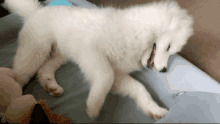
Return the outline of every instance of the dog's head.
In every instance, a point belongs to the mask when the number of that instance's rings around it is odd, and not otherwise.
[[[169,56],[174,54],[180,52],[183,47],[187,42],[187,41],[193,34],[193,18],[189,15],[188,15],[186,10],[182,9],[175,3],[174,8],[169,9],[168,7],[166,10],[165,15],[163,15],[161,20],[156,24],[156,28],[152,31],[155,35],[155,37],[154,42],[150,45],[152,46],[150,50],[145,50],[147,51],[143,54],[142,61],[141,59],[142,66],[150,68],[152,67],[154,70],[162,72],[166,72],[167,70],[167,65],[169,57]],[[154,46],[157,49],[152,50]]]

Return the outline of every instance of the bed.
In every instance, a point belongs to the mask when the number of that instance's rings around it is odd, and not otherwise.
[[[128,97],[110,93],[107,97],[99,118],[95,120],[90,119],[86,114],[86,101],[89,91],[88,85],[84,79],[80,70],[76,63],[69,61],[58,69],[55,73],[57,81],[63,88],[65,92],[62,96],[58,97],[50,96],[39,84],[35,76],[33,77],[28,85],[24,89],[24,94],[33,94],[36,99],[45,99],[53,112],[60,114],[68,118],[71,118],[71,121],[75,123],[97,123],[95,122],[104,123],[173,123],[186,123],[190,122],[198,123],[202,122],[211,123],[215,123],[220,122],[219,113],[220,115],[220,88],[219,83],[180,56],[178,55],[172,55],[169,60],[167,73],[161,73],[146,69],[140,71],[132,72],[130,75],[145,85],[147,90],[150,92],[153,98],[160,106],[168,108],[170,111],[167,116],[159,120],[152,120],[138,108],[136,106],[133,100]],[[0,67],[7,67],[11,68],[17,45],[17,35],[22,26],[23,23],[21,18],[14,14],[11,14],[4,17],[0,18]],[[91,8],[98,7],[84,0],[66,0],[73,6],[84,7],[89,7]],[[43,5],[67,5],[62,2],[58,4],[52,0],[48,0],[43,3]]]

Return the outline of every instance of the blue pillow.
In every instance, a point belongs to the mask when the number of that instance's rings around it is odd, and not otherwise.
[[[170,109],[169,110],[169,114],[164,118],[163,118],[155,123],[219,123],[220,121],[219,114],[220,116],[220,108],[219,110],[220,102],[220,94],[207,92],[189,91],[188,91],[185,93],[180,95],[174,100],[172,105]]]
[[[52,1],[49,5],[49,6],[60,5],[72,5],[72,4],[65,0],[54,0],[56,1]]]

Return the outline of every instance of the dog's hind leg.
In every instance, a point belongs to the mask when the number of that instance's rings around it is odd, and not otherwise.
[[[28,83],[29,79],[35,74],[38,69],[43,63],[47,58],[51,49],[51,46],[48,44],[50,43],[42,44],[37,41],[42,40],[43,40],[42,38],[36,39],[31,32],[26,29],[22,29],[19,34],[18,41],[18,47],[13,62],[13,69],[12,69],[15,74],[15,79],[20,85],[22,88],[24,85],[24,84]],[[43,41],[46,42],[48,41]]]
[[[41,86],[44,87],[45,90],[49,92],[50,95],[57,96],[61,95],[63,92],[63,88],[57,84],[55,77],[55,72],[61,65],[65,63],[67,59],[61,55],[59,50],[57,49],[56,45],[53,45],[53,49],[54,48],[51,52],[51,59],[47,60],[44,65],[41,66],[37,73],[38,73],[38,79]]]
[[[144,112],[145,114],[149,115],[150,118],[155,119],[159,119],[166,115],[168,113],[167,109],[163,108],[162,108],[159,106],[157,104],[152,98],[150,94],[146,89],[143,84],[134,79],[129,75],[124,73],[118,72],[116,74],[115,82],[111,90],[111,92],[119,93],[120,94],[131,97],[136,102],[137,106],[141,108]]]

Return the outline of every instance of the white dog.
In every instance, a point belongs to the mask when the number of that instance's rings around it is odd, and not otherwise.
[[[59,95],[63,93],[63,89],[57,83],[54,76],[55,71],[68,59],[72,60],[78,63],[84,73],[87,80],[91,83],[91,87],[87,102],[87,115],[92,118],[99,116],[99,112],[109,91],[127,95],[134,99],[137,105],[142,109],[144,113],[155,119],[159,119],[168,113],[167,109],[159,107],[153,100],[149,93],[141,83],[131,77],[129,73],[135,70],[139,70],[142,66],[146,67],[147,61],[150,57],[153,45],[156,44],[156,49],[155,56],[153,60],[154,64],[153,69],[157,71],[165,72],[169,56],[180,51],[182,47],[186,44],[188,39],[193,33],[193,18],[187,14],[187,11],[179,7],[177,3],[172,1],[155,3],[140,6],[136,6],[122,10],[113,8],[97,8],[91,9],[65,6],[41,7],[37,0],[6,0],[5,4],[10,9],[25,19],[25,23],[19,34],[18,43],[18,47],[14,61],[13,70],[16,75],[16,79],[22,87],[37,71],[40,84],[52,95]]]

